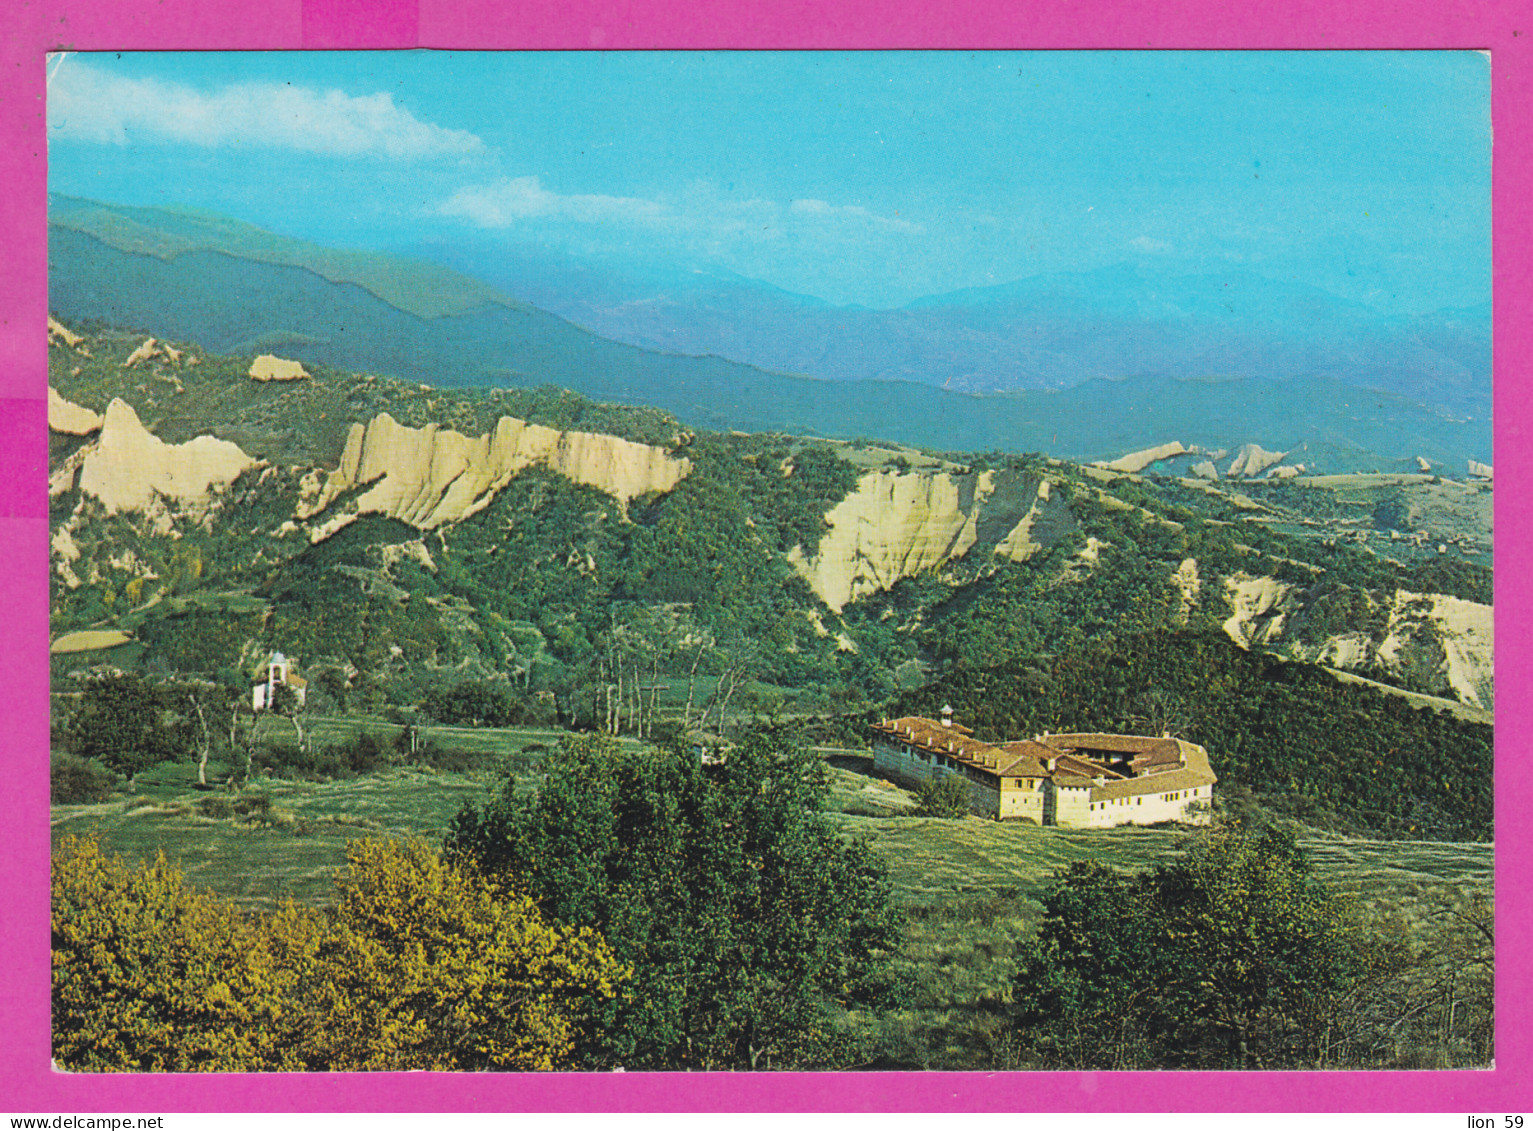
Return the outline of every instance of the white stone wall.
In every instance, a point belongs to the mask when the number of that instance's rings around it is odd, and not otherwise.
[[[1207,812],[1187,812],[1193,805],[1205,810],[1211,800],[1213,787],[1207,785],[1164,793],[1093,802],[1090,787],[1057,787],[1048,782],[1039,782],[1035,787],[997,789],[988,776],[982,782],[965,774],[972,812],[991,819],[1026,819],[1043,825],[1046,792],[1053,791],[1055,798],[1053,824],[1063,827],[1110,827],[1127,824],[1144,825],[1166,822],[1207,823]],[[874,768],[913,787],[933,776],[964,771],[949,765],[940,754],[925,755],[903,744],[879,741],[874,744]]]
[[[1054,824],[1063,827],[1084,827],[1090,825],[1093,814],[1090,809],[1090,787],[1066,787],[1054,786],[1056,798],[1055,805]]]
[[[916,785],[932,776],[941,760],[934,756],[923,756],[903,744],[878,742],[874,746],[874,765],[876,770],[890,775],[911,785]]]
[[[1001,819],[1027,819],[1039,824],[1043,823],[1043,782],[1023,779],[1024,783],[1021,787],[1002,788],[999,799]]]
[[[877,771],[885,773],[913,787],[930,778],[950,773],[962,774],[969,791],[970,807],[977,815],[993,818],[998,817],[1000,800],[997,790],[965,774],[962,768],[953,766],[938,754],[927,755],[902,744],[883,742],[874,742],[874,766]]]
[[[1093,802],[1086,815],[1086,827],[1110,827],[1126,824],[1144,825],[1170,821],[1188,823],[1206,823],[1209,818],[1206,812],[1189,812],[1189,808],[1195,806],[1205,810],[1212,798],[1213,786],[1205,785],[1197,787],[1170,791],[1166,794],[1155,794]]]

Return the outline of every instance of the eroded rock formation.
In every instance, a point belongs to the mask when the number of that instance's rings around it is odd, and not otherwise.
[[[225,487],[245,471],[262,465],[233,443],[202,435],[182,444],[166,444],[144,427],[131,405],[115,397],[107,408],[99,438],[83,460],[78,481],[81,492],[99,499],[107,513],[148,510],[159,497],[196,508],[210,501],[216,488]]]
[[[320,539],[361,513],[383,514],[425,530],[461,520],[484,508],[521,470],[538,465],[626,501],[648,492],[668,492],[690,472],[690,460],[671,457],[664,449],[601,434],[558,430],[503,416],[491,433],[473,437],[432,424],[420,429],[401,425],[386,413],[351,428],[338,468],[329,474],[313,473],[307,478],[297,517],[307,519],[323,513],[342,494],[360,487],[368,488],[313,532]]]
[[[281,358],[269,354],[256,357],[252,363],[248,375],[254,381],[286,381],[306,379],[310,378],[310,374],[305,370],[300,362]]]
[[[1115,460],[1099,464],[1110,470],[1132,473],[1138,473],[1153,463],[1180,455],[1189,454],[1193,449],[1186,448],[1180,441],[1173,441],[1161,445],[1126,455]]]
[[[856,489],[825,515],[828,528],[812,558],[797,546],[788,556],[793,566],[831,610],[838,612],[854,599],[891,588],[895,583],[972,553],[1023,560],[1055,540],[1069,521],[1068,509],[1046,481],[1010,473],[983,472],[978,474],[876,471],[861,476]]]
[[[1233,614],[1222,625],[1227,635],[1242,647],[1261,646],[1298,659],[1365,674],[1371,669],[1393,676],[1412,688],[1455,699],[1472,706],[1492,709],[1494,700],[1493,607],[1441,594],[1418,594],[1398,589],[1388,600],[1365,596],[1372,624],[1359,631],[1355,625],[1344,633],[1329,632],[1314,622],[1321,605],[1296,586],[1272,578],[1239,575],[1225,580],[1224,590]]]
[[[70,347],[79,347],[84,340],[81,336],[71,331],[51,316],[47,319],[49,342],[58,341]]]
[[[1287,453],[1266,451],[1256,444],[1245,444],[1239,450],[1226,472],[1226,476],[1254,478],[1269,468],[1281,462]]]
[[[51,431],[73,435],[87,435],[101,429],[104,417],[94,411],[67,400],[50,385],[48,389],[48,426]]]

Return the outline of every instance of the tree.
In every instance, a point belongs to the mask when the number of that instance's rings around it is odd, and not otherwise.
[[[758,732],[734,747],[722,764],[704,766],[688,750],[623,748],[605,735],[566,739],[537,791],[520,791],[510,779],[486,805],[461,811],[448,836],[448,852],[498,876],[519,877],[552,918],[599,930],[635,977],[605,1012],[602,1031],[581,1052],[584,1065],[660,1069],[751,1069],[809,1062],[836,1006],[879,1008],[899,997],[889,960],[900,930],[884,868],[863,844],[844,842],[819,813],[826,791],[823,765],[810,752]]]
[[[235,689],[223,684],[206,681],[186,681],[173,690],[174,697],[186,710],[185,733],[198,759],[198,780],[200,785],[207,785],[206,769],[212,751],[221,733],[221,727],[214,727],[226,713],[232,717],[241,696]]]
[[[112,770],[131,777],[142,769],[179,757],[186,749],[188,737],[184,727],[166,713],[158,690],[141,676],[128,674],[93,680],[88,684],[65,732],[72,752],[82,758],[94,758]]]
[[[970,813],[970,792],[966,781],[960,774],[948,773],[923,780],[916,789],[918,813],[923,816],[946,818],[962,818]]]
[[[548,1070],[564,1066],[599,1005],[610,998],[626,973],[594,930],[552,925],[528,896],[503,889],[483,875],[454,871],[423,841],[366,840],[348,845],[348,866],[337,875],[338,905],[313,967],[311,1011],[320,1021],[306,1039],[306,1056],[314,1066],[332,1070]]]
[[[293,1036],[290,1004],[318,934],[318,917],[290,905],[272,919],[244,917],[233,905],[190,887],[161,854],[151,863],[136,867],[103,853],[98,843],[66,837],[55,850],[52,883],[53,1051],[60,1064],[74,1071],[282,1071],[303,1067]]]
[[[1348,905],[1319,880],[1291,834],[1274,828],[1257,834],[1235,826],[1216,830],[1194,841],[1185,860],[1153,873],[1160,917],[1195,981],[1180,1004],[1180,1033],[1191,1054],[1206,1062],[1222,1059],[1229,1067],[1258,1068],[1310,1062],[1329,1007],[1363,972],[1368,960],[1366,940]]]
[[[1147,905],[1143,880],[1094,862],[1074,864],[1057,875],[1042,897],[1045,915],[1029,961],[1018,974],[1014,992],[1017,1025],[1046,1065],[1119,1070],[1153,1066],[1154,1051],[1146,1033],[1153,1019],[1153,998],[1166,982],[1166,959],[1174,961],[1180,956],[1160,953],[1165,935]]]
[[[483,876],[454,872],[423,842],[363,841],[348,846],[348,867],[337,872],[337,906],[330,916],[287,903],[273,915],[247,914],[231,902],[189,886],[163,856],[136,866],[106,855],[95,842],[64,838],[54,855],[52,896],[54,1055],[62,1066],[75,1071],[244,1071],[472,1069],[535,1070],[563,1067],[593,1021],[592,1006],[609,1000],[626,972],[594,932],[550,924],[527,896],[505,891]]]
[[[307,750],[307,740],[300,721],[305,705],[304,698],[292,687],[285,683],[273,685],[270,700],[265,707],[269,714],[288,719],[292,723],[300,752]],[[252,747],[255,741],[255,729],[253,726],[251,740]]]
[[[1257,833],[1235,825],[1198,836],[1182,860],[1133,876],[1095,864],[1079,864],[1058,875],[1044,894],[1044,917],[1033,957],[1018,974],[1015,986],[1018,1024],[1045,1063],[1096,1068],[1173,1067],[1267,1069],[1315,1064],[1335,1012],[1371,967],[1375,949],[1343,901],[1323,886],[1290,835],[1273,829]]]

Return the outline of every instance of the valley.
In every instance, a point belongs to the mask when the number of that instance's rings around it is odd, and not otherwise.
[[[1037,279],[1021,308],[981,300],[967,310],[835,311],[773,337],[820,344],[819,352],[732,352],[715,340],[686,338],[670,344],[607,335],[617,328],[565,307],[572,321],[438,263],[317,246],[214,215],[54,197],[50,207],[50,309],[69,325],[96,319],[223,353],[277,353],[300,361],[424,382],[438,388],[567,389],[598,402],[658,407],[694,429],[781,433],[846,440],[876,438],[922,448],[955,451],[1041,451],[1079,461],[1110,459],[1175,438],[1210,451],[1257,443],[1281,452],[1299,448],[1310,472],[1415,471],[1418,456],[1457,477],[1470,461],[1490,460],[1488,333],[1480,314],[1374,326],[1355,305],[1337,304],[1316,324],[1312,295],[1297,296],[1245,279],[1239,318],[1200,291],[1229,285],[1195,279],[1184,310],[1162,298],[1101,315],[1066,304],[1062,311],[1046,300],[1051,287],[1083,295],[1091,279]],[[824,350],[826,335],[860,353],[899,338],[887,325],[926,317],[954,320],[897,364],[847,370]],[[964,353],[991,332],[979,370],[1011,369],[1008,380],[983,378],[964,366]],[[722,325],[750,326],[759,310],[747,304]],[[1052,346],[1007,340],[1017,333],[1058,337]],[[662,316],[675,312],[664,302],[650,306]]]
[[[902,990],[899,1009],[832,1008],[808,1046],[778,1054],[809,1067],[988,1069],[1046,1064],[1015,1028],[1012,982],[1068,868],[1103,864],[1147,876],[1198,848],[1175,827],[1089,831],[923,816],[916,796],[872,772],[867,725],[882,715],[955,709],[982,736],[1079,729],[1183,735],[1212,752],[1225,819],[1291,831],[1321,878],[1372,929],[1409,923],[1410,954],[1386,989],[1439,1025],[1440,963],[1475,954],[1473,928],[1491,899],[1493,822],[1491,480],[1422,473],[1286,474],[1298,457],[1246,444],[1220,452],[1177,440],[1088,465],[1041,454],[942,450],[878,441],[700,430],[656,409],[599,404],[558,388],[449,389],[316,363],[212,353],[195,342],[55,320],[49,328],[55,832],[147,864],[160,853],[192,883],[252,915],[283,915],[288,898],[324,913],[358,837],[446,839],[507,783],[532,806],[569,742],[607,734],[632,756],[682,741],[716,764],[759,739],[822,744],[824,826],[888,874],[889,912],[903,923],[885,966]],[[1487,1028],[1441,1046],[1413,1028],[1347,1063],[1475,1063]],[[307,705],[251,715],[250,682],[274,652],[295,658]],[[150,728],[100,742],[107,691],[152,705]]]
[[[1233,673],[1258,649],[1311,672],[1347,671],[1367,682],[1312,677],[1365,712],[1395,692],[1446,701],[1485,721],[1494,701],[1489,555],[1491,483],[1422,475],[1290,476],[1241,476],[1212,479],[1176,473],[1209,453],[1171,444],[1130,472],[1033,455],[947,453],[785,436],[699,433],[658,412],[591,404],[562,391],[447,390],[316,366],[299,381],[254,381],[249,358],[219,357],[187,342],[148,352],[137,333],[83,335],[58,322],[53,349],[54,671],[61,679],[103,665],[238,685],[243,672],[270,650],[296,655],[332,707],[415,712],[433,686],[496,686],[528,717],[639,733],[669,719],[727,737],[727,718],[861,716],[895,696],[999,666],[1055,663],[1086,650],[1157,638],[1211,641]],[[1132,703],[1102,723],[1131,729]]]
[[[859,1059],[840,1063],[840,1068],[983,1071],[1029,1066],[1009,1034],[1007,984],[1043,911],[1039,900],[1051,877],[1073,863],[1093,861],[1141,871],[1181,854],[1188,834],[1171,828],[1068,830],[967,818],[957,822],[919,816],[911,793],[874,774],[866,750],[826,747],[818,752],[829,768],[828,816],[845,835],[866,840],[891,873],[894,900],[909,920],[896,962],[919,988],[905,1009],[884,1017],[850,1013],[838,1022],[856,1041]],[[252,910],[275,911],[289,897],[321,908],[335,901],[334,871],[343,865],[348,841],[370,835],[441,837],[458,810],[479,800],[501,771],[532,775],[559,735],[557,730],[429,727],[424,740],[439,752],[435,759],[312,781],[277,772],[251,783],[241,796],[262,802],[239,811],[217,794],[196,791],[190,766],[170,764],[139,775],[129,798],[54,807],[53,836],[90,834],[110,851],[143,860],[163,851],[193,882]],[[1492,898],[1494,850],[1490,844],[1379,840],[1312,831],[1300,839],[1322,879],[1352,900],[1372,920],[1390,924],[1445,957],[1467,952],[1458,918]],[[400,729],[381,720],[350,718],[314,719],[311,730],[321,747],[349,743],[358,732],[375,734],[391,747]]]

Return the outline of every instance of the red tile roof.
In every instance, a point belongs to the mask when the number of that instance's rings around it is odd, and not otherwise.
[[[972,729],[954,723],[949,726],[923,717],[909,716],[877,723],[872,729],[905,745],[970,766],[991,777],[1051,778],[1057,785],[1092,786],[1092,800],[1174,791],[1217,782],[1204,748],[1177,738],[1093,733],[1048,734],[997,745],[974,739]],[[1095,779],[1104,779],[1104,785],[1095,785]]]

